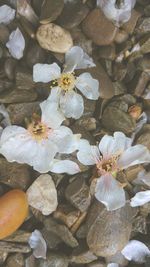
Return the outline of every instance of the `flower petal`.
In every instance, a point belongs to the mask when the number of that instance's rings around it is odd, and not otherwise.
[[[108,174],[108,175],[101,176],[98,180],[96,185],[95,194],[96,199],[101,202],[106,206],[107,210],[111,210],[110,211],[118,209],[124,206],[126,202],[125,197],[125,193],[123,189],[116,180],[112,176]]]
[[[51,90],[49,97],[46,99],[52,102],[54,102],[59,103],[61,91],[61,88],[59,87],[53,87]]]
[[[150,251],[147,246],[143,243],[137,240],[132,240],[128,242],[128,243],[121,252],[124,256],[124,257],[130,261],[132,260],[136,262],[141,263],[145,262],[145,258],[148,256],[150,256]]]
[[[28,242],[30,246],[33,250],[33,254],[35,258],[41,258],[46,259],[47,244],[46,243],[40,231],[36,230],[34,230],[31,235]]]
[[[63,114],[58,108],[58,104],[57,102],[53,102],[49,100],[46,100],[41,103],[40,102],[40,107],[42,111],[42,114],[41,118],[42,122],[46,123],[49,127],[53,129],[57,129],[65,119],[64,115]]]
[[[58,146],[58,152],[61,153],[71,153],[78,149],[79,144],[78,144],[80,140],[81,135],[79,134],[73,134],[70,128],[63,126],[62,126],[55,130],[50,134],[50,140]]]
[[[0,7],[0,23],[7,24],[9,24],[15,17],[15,10],[8,6],[8,5],[4,5]]]
[[[84,52],[82,48],[78,46],[74,46],[68,51],[67,52],[65,56],[65,61],[64,72],[73,72],[75,68],[76,69],[81,69],[90,67],[94,67],[95,65],[92,58],[91,58]]]
[[[77,153],[77,157],[80,162],[85,165],[94,165],[98,162],[100,158],[100,154],[98,148],[95,146],[90,146],[89,142],[87,140],[83,139],[80,140],[79,148],[79,152]]]
[[[23,128],[22,127],[14,126],[8,126],[3,130],[0,141],[0,153],[5,156],[8,161],[11,162],[15,161],[19,163],[26,163],[33,167],[36,170],[42,173],[50,171],[49,170],[50,162],[58,151],[57,146],[50,141],[51,140],[46,139],[40,142],[38,142],[32,138],[29,132]]]
[[[76,119],[80,118],[83,113],[84,107],[83,99],[81,95],[78,94],[73,91],[69,91],[71,92],[66,92],[65,95],[61,95],[60,100],[60,107],[62,111],[67,118],[72,118]]]
[[[25,40],[20,30],[19,29],[18,27],[16,30],[11,33],[9,37],[9,41],[6,43],[6,47],[8,48],[10,53],[14,58],[19,59],[23,57],[23,54],[25,46]]]
[[[66,173],[72,175],[77,173],[80,172],[80,169],[78,165],[74,162],[70,160],[60,160],[54,159],[51,164],[51,166],[50,171],[56,173]]]
[[[99,144],[99,148],[101,152],[105,157],[105,155],[109,155],[120,154],[121,153],[129,147],[131,146],[132,139],[125,136],[124,133],[120,132],[115,132],[114,135],[114,137],[106,135],[102,138]]]
[[[133,207],[141,206],[149,202],[150,202],[150,190],[145,191],[141,192],[136,193],[136,194],[131,200],[130,206],[131,205]]]
[[[123,153],[118,161],[118,166],[119,164],[120,168],[125,169],[129,167],[129,166],[133,166],[137,164],[145,163],[149,163],[150,161],[150,153],[148,149],[145,146],[141,145],[137,145],[130,147],[125,151]]]
[[[118,267],[120,266],[116,263],[110,263],[106,266],[109,267]]]
[[[87,73],[85,73],[81,74],[77,79],[76,82],[76,86],[85,97],[92,100],[96,100],[98,99],[100,95],[99,88],[99,84],[98,80],[92,78],[91,74]]]
[[[33,78],[34,82],[40,82],[47,83],[60,77],[61,71],[60,67],[55,63],[51,64],[42,64],[38,63],[33,66]]]

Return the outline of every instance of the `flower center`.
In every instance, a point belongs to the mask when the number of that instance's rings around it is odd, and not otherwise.
[[[98,174],[103,175],[105,175],[107,173],[115,174],[118,170],[117,162],[118,156],[112,156],[108,158],[103,158],[102,156],[102,158],[96,165],[98,172]]]
[[[75,77],[73,73],[62,73],[59,79],[57,80],[58,84],[59,87],[66,92],[73,89],[75,85]]]
[[[46,125],[39,121],[40,122],[34,122],[36,121],[32,122],[33,123],[29,124],[28,129],[29,132],[35,140],[40,141],[43,139],[47,139],[48,137],[49,128]]]

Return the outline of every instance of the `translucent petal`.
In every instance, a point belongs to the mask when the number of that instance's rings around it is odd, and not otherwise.
[[[146,262],[145,261],[146,256],[150,256],[150,251],[147,246],[143,243],[137,240],[131,240],[125,247],[121,252],[124,256],[124,257],[130,261],[132,261],[130,260],[140,263]]]
[[[10,23],[15,17],[15,10],[10,7],[7,5],[2,5],[0,8],[0,23],[6,24],[6,25]]]
[[[84,52],[82,48],[78,46],[74,46],[66,53],[65,57],[65,61],[64,72],[73,72],[75,68],[76,69],[81,69],[90,67],[94,67],[95,65],[92,58],[91,58]]]
[[[33,254],[35,258],[41,258],[46,259],[47,246],[45,241],[40,231],[38,230],[34,230],[31,235],[28,242],[30,246],[33,250]]]
[[[145,191],[141,192],[136,193],[136,194],[131,200],[130,206],[131,205],[133,207],[141,206],[149,202],[150,202],[150,190]]]
[[[41,120],[51,128],[53,129],[57,129],[61,124],[65,118],[63,114],[58,108],[58,104],[57,102],[53,102],[49,100],[46,100],[41,103],[40,104],[41,109],[42,111],[42,115]]]
[[[125,197],[125,193],[123,189],[115,179],[111,175],[107,174],[107,175],[102,176],[98,179],[95,190],[95,196],[97,200],[101,202],[106,206],[107,210],[111,210],[110,211],[118,209],[124,206],[126,202]]]
[[[96,100],[98,99],[100,95],[99,88],[99,84],[98,80],[92,78],[92,76],[88,73],[84,73],[82,74],[77,78],[76,82],[76,86],[85,97],[92,100]]]
[[[115,132],[114,135],[114,137],[106,135],[102,138],[99,144],[99,148],[102,154],[105,155],[109,155],[120,154],[129,147],[131,146],[131,142],[132,142],[131,138],[126,137],[123,132]]]
[[[145,163],[149,163],[150,161],[150,153],[148,149],[145,146],[141,145],[136,145],[131,147],[130,147],[125,151],[123,153],[118,161],[118,166],[123,169],[125,169],[129,167],[129,166],[133,166],[137,164]]]
[[[118,267],[120,266],[116,263],[110,263],[106,266],[109,267]]]
[[[62,111],[67,118],[71,118],[77,119],[81,117],[83,113],[84,109],[84,105],[82,96],[78,94],[73,91],[69,91],[71,92],[66,92],[64,96],[63,93],[60,98],[60,107]]]
[[[90,146],[89,142],[87,140],[81,139],[81,140],[78,153],[77,152],[77,157],[80,162],[85,165],[94,165],[98,162],[100,158],[100,154],[98,148],[95,146]]]
[[[9,41],[6,43],[6,47],[7,47],[9,51],[12,56],[13,57],[17,59],[21,59],[23,56],[23,54],[25,46],[25,40],[20,30],[19,29],[18,27],[16,30],[11,33],[9,37]]]
[[[51,64],[42,64],[38,63],[33,66],[33,78],[34,82],[40,82],[47,83],[60,77],[61,71],[60,67],[55,63]]]
[[[51,167],[50,171],[56,173],[66,173],[72,175],[77,173],[80,172],[80,169],[78,165],[74,162],[70,160],[60,160],[54,159],[52,163],[51,162]]]

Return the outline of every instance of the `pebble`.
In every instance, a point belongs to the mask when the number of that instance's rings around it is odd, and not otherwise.
[[[38,113],[40,111],[39,102],[31,102],[27,103],[23,103],[11,104],[7,106],[7,110],[10,117],[11,123],[13,124],[17,124],[17,125],[21,124],[21,126],[24,122],[25,118],[28,118],[32,117],[33,113]]]
[[[87,267],[106,267],[106,264],[103,262],[99,260],[98,260],[96,261],[95,261],[91,263],[88,264]]]
[[[46,260],[40,259],[39,260],[37,264],[37,267],[68,267],[68,260],[66,256],[60,253],[58,254],[59,253],[54,253],[50,252],[49,254],[48,252],[47,258]]]
[[[114,40],[118,30],[118,28],[114,26],[114,25],[111,21],[107,19],[101,10],[97,8],[90,12],[83,22],[82,25],[83,32],[96,44],[99,45],[107,45],[111,44]]]
[[[57,25],[52,23],[48,23],[50,24],[41,25],[38,29],[36,35],[38,41],[41,47],[47,50],[54,52],[62,53],[66,53],[73,45],[72,37],[68,31]]]
[[[0,264],[3,264],[5,261],[8,255],[8,253],[3,251],[0,251]]]
[[[12,90],[8,92],[4,93],[0,95],[0,102],[5,104],[16,103],[30,102],[36,100],[37,96],[37,94],[34,90],[30,91],[32,90],[25,90],[16,89]]]
[[[76,252],[75,255],[72,255],[70,261],[77,264],[87,264],[96,260],[97,258],[97,256],[93,254],[90,250],[84,250],[84,251],[77,254]]]
[[[136,29],[137,33],[142,34],[144,34],[150,32],[150,18],[149,17],[147,18],[142,19],[142,20],[139,25],[138,25]]]
[[[97,201],[95,201],[91,207],[87,219],[87,243],[91,251],[98,256],[106,257],[114,255],[116,252],[122,250],[123,248],[127,243],[130,237],[132,226],[132,213],[133,213],[132,209],[128,204],[124,207],[114,211],[107,211],[104,205]]]
[[[15,78],[16,72],[17,60],[16,60],[12,58],[7,58],[9,59],[6,59],[4,66],[4,68],[6,75],[9,80],[14,80]]]
[[[91,201],[90,191],[88,186],[86,185],[85,180],[80,174],[72,183],[70,183],[66,189],[65,194],[66,198],[71,204],[82,212],[86,211],[90,205]]]
[[[69,2],[69,1],[65,4],[64,8],[57,21],[60,26],[61,24],[64,28],[69,29],[73,28],[79,25],[87,15],[89,13],[89,9],[87,5],[82,3],[84,2],[81,0],[77,0],[75,1]]]
[[[46,57],[46,51],[42,48],[41,48],[37,42],[32,42],[34,41],[30,42],[29,47],[28,45],[28,49],[26,53],[26,61],[27,65],[31,68],[37,63],[45,63]]]
[[[56,19],[61,13],[63,9],[64,5],[64,1],[62,0],[45,0],[42,5],[41,8],[40,23],[42,24],[46,24],[55,20],[56,20]]]
[[[6,262],[7,263],[7,267],[24,267],[24,263],[25,264],[23,255],[20,253],[16,253],[14,254],[9,256]]]
[[[15,162],[9,163],[6,159],[2,158],[0,158],[0,177],[1,183],[5,184],[15,189],[20,189],[25,190],[29,186],[31,177],[30,176],[30,167],[27,165],[23,164],[19,164]]]
[[[2,24],[0,24],[0,39],[1,43],[5,45],[8,41],[9,39],[9,34],[10,34],[8,29],[7,26],[6,26]]]
[[[128,34],[132,34],[135,28],[139,18],[141,17],[141,15],[138,11],[137,12],[134,8],[131,13],[131,17],[129,21],[122,25],[122,27]]]

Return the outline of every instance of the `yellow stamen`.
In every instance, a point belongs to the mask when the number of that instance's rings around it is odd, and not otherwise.
[[[58,86],[64,91],[66,92],[72,90],[74,88],[75,84],[75,77],[73,73],[62,73],[60,77],[57,81],[58,82]]]

